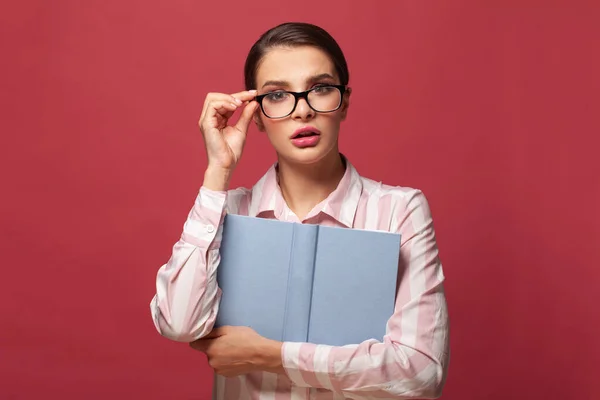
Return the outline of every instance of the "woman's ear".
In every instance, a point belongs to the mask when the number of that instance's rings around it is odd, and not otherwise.
[[[257,127],[260,132],[264,132],[265,131],[264,126],[262,122],[261,115],[262,113],[259,106],[255,112],[253,116],[253,120],[255,123]]]
[[[348,87],[345,92],[343,98],[341,108],[340,106],[341,112],[341,116],[342,120],[345,120],[347,116],[348,109],[350,104],[350,97],[352,90],[352,89]]]

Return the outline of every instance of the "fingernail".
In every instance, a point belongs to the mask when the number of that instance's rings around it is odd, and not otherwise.
[[[249,92],[253,94],[257,93],[257,90],[249,90]]]
[[[236,103],[238,104],[236,105],[241,105],[242,103],[242,101],[240,99],[236,98],[234,98]]]

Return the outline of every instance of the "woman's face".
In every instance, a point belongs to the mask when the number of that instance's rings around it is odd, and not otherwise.
[[[289,116],[279,119],[268,118],[259,109],[254,117],[260,130],[266,132],[279,157],[293,163],[311,164],[319,161],[329,155],[338,154],[338,135],[341,121],[345,119],[349,103],[349,92],[343,96],[342,105],[337,111],[326,113],[315,112],[307,103],[305,99],[299,99],[295,109]],[[297,92],[305,91],[317,86],[340,83],[333,63],[328,55],[320,49],[309,46],[288,48],[274,48],[268,51],[259,65],[256,77],[258,95],[283,90]],[[320,89],[311,95],[311,99],[315,99],[313,104],[325,101],[328,91]],[[269,102],[275,107],[281,96],[276,95],[270,99],[263,99],[263,105]],[[299,130],[315,131],[316,135],[306,132],[303,137],[295,138]]]

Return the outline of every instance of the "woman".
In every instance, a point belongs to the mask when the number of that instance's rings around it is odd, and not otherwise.
[[[192,347],[205,353],[216,374],[215,397],[219,399],[257,398],[259,394],[276,395],[282,399],[301,399],[434,398],[439,396],[445,381],[448,358],[448,323],[442,273],[430,211],[424,195],[417,189],[389,186],[361,177],[338,148],[338,133],[349,109],[349,73],[343,53],[333,38],[318,26],[287,22],[264,33],[251,49],[245,65],[245,91],[233,94],[212,93],[207,95],[199,123],[206,147],[208,163],[201,188],[170,259],[157,273],[157,293],[150,306],[157,331],[169,339],[190,343]],[[394,314],[390,316],[384,342],[368,341],[349,346],[337,347],[303,343],[282,343],[267,339],[247,327],[225,327],[213,329],[220,298],[216,277],[222,222],[226,213],[297,222],[363,229],[380,229],[401,233],[399,280]],[[252,188],[229,189],[229,181],[242,153],[248,127],[252,120],[267,135],[277,154],[277,161]],[[242,110],[236,125],[227,125],[231,115]]]

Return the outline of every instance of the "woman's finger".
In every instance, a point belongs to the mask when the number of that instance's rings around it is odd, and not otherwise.
[[[218,101],[228,101],[239,106],[243,104],[243,102],[252,100],[256,95],[255,89],[250,91],[244,91],[232,94],[216,93],[208,93],[206,97],[201,115],[201,119],[205,115],[207,110],[211,103]]]
[[[255,90],[251,90],[247,91],[244,91],[232,94],[231,96],[243,102],[249,101],[253,100],[256,96],[257,91]]]
[[[255,112],[259,105],[256,101],[252,101],[246,105],[236,125],[236,129],[242,132],[246,133],[249,125]]]
[[[207,110],[205,116],[203,120],[208,120],[214,118],[218,115],[227,119],[231,117],[235,111],[239,106],[238,104],[235,104],[227,100],[216,101],[212,102],[208,105]]]

